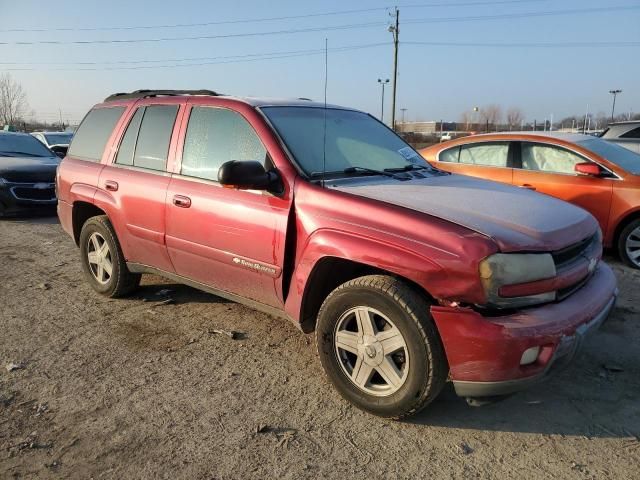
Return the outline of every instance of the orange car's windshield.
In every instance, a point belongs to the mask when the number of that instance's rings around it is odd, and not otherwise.
[[[599,138],[592,138],[578,142],[579,145],[593,152],[620,167],[628,172],[636,175],[640,175],[640,155],[618,145]]]

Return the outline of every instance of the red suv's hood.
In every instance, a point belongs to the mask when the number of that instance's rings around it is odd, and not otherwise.
[[[463,226],[493,238],[503,252],[514,251],[552,251],[561,249],[578,242],[595,233],[598,227],[596,220],[588,212],[563,201],[527,190],[493,182],[457,175],[446,175],[428,178],[403,181],[390,178],[370,177],[334,182],[330,188],[419,211]]]

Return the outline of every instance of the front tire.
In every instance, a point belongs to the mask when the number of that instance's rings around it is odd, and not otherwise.
[[[638,219],[633,221],[623,229],[618,240],[618,250],[621,258],[625,263],[633,268],[640,269],[640,219]]]
[[[86,221],[82,228],[80,236],[80,247],[81,261],[84,274],[94,290],[106,296],[113,298],[124,296],[134,290],[139,286],[141,275],[131,273],[128,269],[119,243],[114,230],[106,215],[93,217]]]
[[[424,297],[400,280],[385,275],[371,275],[349,281],[335,289],[325,300],[319,311],[316,332],[317,347],[321,363],[329,379],[343,397],[359,408],[379,416],[398,419],[415,414],[436,398],[444,386],[448,372],[448,367],[440,339],[429,312],[429,304]]]

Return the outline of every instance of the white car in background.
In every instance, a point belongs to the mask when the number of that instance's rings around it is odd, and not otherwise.
[[[43,131],[41,132],[33,132],[30,134],[37,139],[60,157],[64,157],[73,137],[73,132],[47,131]]]
[[[453,136],[452,132],[442,132],[440,135],[440,142],[448,141],[452,139],[453,137]]]
[[[626,148],[636,153],[640,153],[640,120],[634,121],[618,122],[607,125],[609,126],[599,136],[605,140],[616,143],[621,146]]]

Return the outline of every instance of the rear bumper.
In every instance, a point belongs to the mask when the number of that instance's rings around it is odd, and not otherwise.
[[[57,212],[60,223],[64,230],[74,239],[72,212],[72,205],[60,199],[57,206]]]
[[[451,379],[457,394],[466,397],[483,397],[510,394],[530,387],[569,364],[579,350],[584,337],[597,329],[607,318],[614,306],[617,295],[616,280],[610,268],[601,262],[593,277],[581,288],[563,301],[525,310],[499,317],[484,317],[474,310],[445,307],[432,307],[432,313],[442,338],[450,368]],[[540,346],[540,354],[533,364],[521,366],[520,359],[526,349]]]

